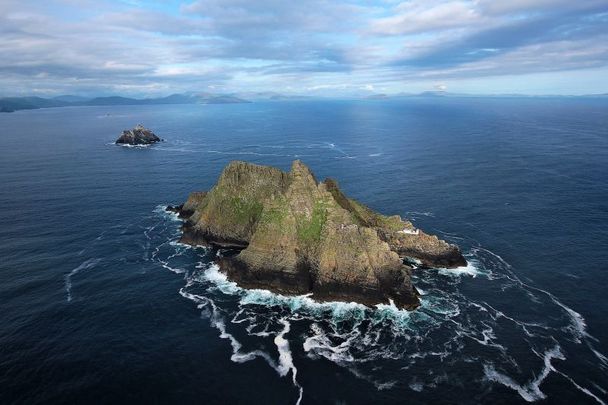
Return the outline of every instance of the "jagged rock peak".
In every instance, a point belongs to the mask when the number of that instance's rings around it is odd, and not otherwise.
[[[207,193],[201,192],[193,193],[178,211],[185,220],[181,241],[185,243],[237,249],[238,253],[224,257],[220,262],[220,267],[230,278],[245,288],[263,288],[286,294],[312,294],[314,299],[356,301],[370,306],[393,301],[398,307],[412,309],[419,305],[418,294],[411,283],[410,268],[402,261],[407,258],[427,266],[455,267],[466,262],[456,247],[414,228],[410,222],[402,220],[399,216],[384,216],[345,196],[340,190],[336,181],[329,179],[319,184],[310,169],[302,162],[296,159],[287,173],[275,168],[238,161],[230,162],[222,172],[216,185]]]

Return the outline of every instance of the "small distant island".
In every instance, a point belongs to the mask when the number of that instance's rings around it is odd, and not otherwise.
[[[224,169],[217,183],[211,190],[191,193],[184,205],[166,208],[177,213],[184,219],[180,241],[186,244],[228,248],[230,252],[219,259],[220,268],[231,279],[244,288],[259,288],[290,295],[312,294],[311,298],[320,301],[354,301],[369,306],[393,302],[397,307],[411,310],[420,306],[419,295],[411,281],[412,264],[429,267],[456,267],[466,265],[466,261],[457,247],[415,228],[412,223],[397,216],[384,216],[343,194],[335,180],[329,179],[319,183],[309,168],[297,159],[288,173],[275,168],[238,161],[231,162]]]
[[[134,129],[128,130],[124,130],[119,138],[115,142],[116,144],[121,145],[150,145],[161,141],[162,139],[157,136],[151,131],[147,129],[140,124],[138,124]]]

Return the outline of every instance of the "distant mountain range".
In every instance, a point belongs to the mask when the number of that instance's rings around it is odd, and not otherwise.
[[[34,96],[26,97],[8,97],[0,98],[0,112],[11,112],[19,110],[73,106],[100,106],[133,105],[187,104],[223,104],[246,103],[254,101],[268,101],[301,100],[314,99],[310,96],[286,95],[275,92],[245,92],[232,94],[195,93],[174,94],[159,98],[148,98],[140,99],[115,96],[88,98],[74,95],[64,95],[51,98],[43,98]],[[429,91],[421,93],[371,94],[366,96],[356,97],[361,99],[376,100],[398,99],[416,97],[460,97],[479,98],[483,97],[490,98],[540,98],[544,97],[557,98],[608,98],[608,94],[596,94],[576,96],[544,95],[501,94],[489,95],[481,95],[454,93],[450,93],[442,91]]]
[[[88,98],[70,95],[65,95],[51,98],[31,97],[10,97],[0,98],[0,112],[11,112],[19,110],[57,107],[76,106],[102,106],[125,105],[147,105],[170,104],[221,104],[246,103],[250,101],[231,95],[221,95],[206,93],[199,93],[197,94],[174,94],[166,97],[158,98],[151,98],[139,99],[116,96]]]
[[[473,98],[608,98],[608,93],[600,94],[576,95],[538,95],[512,94],[478,94],[456,93],[452,93],[444,91],[426,91],[421,93],[408,93],[384,94],[371,94],[366,97],[366,99],[378,100],[407,98],[416,97],[450,97]]]

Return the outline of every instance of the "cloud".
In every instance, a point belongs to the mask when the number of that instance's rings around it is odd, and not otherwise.
[[[561,40],[593,39],[597,42],[601,40],[600,36],[607,33],[608,14],[590,15],[579,11],[566,13],[554,10],[550,13],[515,19],[505,17],[491,25],[481,28],[473,27],[458,35],[445,36],[422,51],[412,55],[405,54],[402,58],[396,58],[392,63],[398,65],[402,65],[422,67],[437,67],[454,66],[488,58],[493,58],[498,54],[506,54],[517,48]],[[553,70],[556,66],[548,65]]]
[[[394,8],[394,15],[377,19],[371,23],[371,33],[393,35],[429,32],[444,29],[459,27],[465,27],[470,25],[483,23],[484,17],[476,10],[474,2],[464,1],[456,1],[444,2],[415,0],[401,3]]]
[[[469,83],[474,78],[495,77],[561,71],[581,71],[608,66],[606,47],[608,32],[608,0],[513,0],[508,2],[485,0],[412,0],[397,2],[382,0],[303,0],[295,2],[280,0],[198,0],[180,4],[130,1],[52,0],[46,2],[5,0],[0,3],[0,86],[6,94],[47,93],[113,93],[118,91],[139,96],[202,89],[212,86],[223,91],[275,90],[328,92],[333,95],[369,88],[375,91],[394,92],[433,87],[437,83],[456,89],[458,80]]]
[[[506,1],[484,0],[479,0],[478,3],[480,10],[487,14],[496,15],[503,15],[507,13],[524,13],[528,14],[534,12],[550,12],[555,11],[559,12],[589,10],[597,9],[598,10],[606,10],[607,4],[605,0],[587,0],[583,1],[561,0],[512,0]]]

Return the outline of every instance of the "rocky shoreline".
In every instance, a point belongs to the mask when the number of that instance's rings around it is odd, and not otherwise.
[[[369,306],[393,302],[397,307],[412,310],[419,306],[419,295],[411,281],[412,263],[428,267],[457,267],[466,265],[466,261],[457,247],[414,228],[411,222],[403,220],[398,216],[384,216],[345,196],[332,178],[319,183],[308,167],[296,159],[288,173],[275,168],[236,161],[226,166],[217,183],[209,192],[193,192],[183,205],[166,207],[184,220],[180,242],[192,245],[204,245],[233,251],[219,260],[220,269],[227,274],[228,278],[244,288],[260,288],[287,295],[313,294],[311,298],[321,301],[353,301]]]

